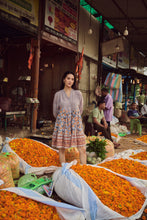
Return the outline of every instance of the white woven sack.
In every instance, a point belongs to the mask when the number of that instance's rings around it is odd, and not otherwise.
[[[134,159],[131,157],[130,157],[133,153],[134,155],[141,152],[142,152],[146,151],[142,149],[135,150],[129,149],[127,150],[126,150],[116,154],[112,157],[107,158],[101,162],[101,163],[113,160],[114,159],[118,159],[120,158],[133,160],[141,163],[142,164],[147,166],[147,160],[144,160]]]
[[[52,177],[54,182],[54,189],[57,194],[61,198],[65,201],[78,207],[82,208],[86,210],[86,220],[96,220],[123,219],[127,219],[134,220],[139,218],[142,214],[144,209],[147,204],[147,198],[145,201],[141,210],[134,215],[128,218],[125,217],[109,208],[102,203],[89,186],[74,170],[70,169],[70,167],[76,162],[74,161],[72,162],[63,164],[63,167],[58,168],[54,173]],[[138,181],[134,178],[129,179],[131,178],[122,177],[124,178],[131,182],[132,185],[134,185],[140,189],[143,194],[147,197],[147,188],[143,183],[140,188]],[[93,165],[88,165],[91,166]],[[101,168],[103,167],[98,167]],[[122,175],[117,175],[120,176]]]
[[[7,138],[3,147],[2,152],[12,152],[16,154],[18,156],[20,163],[20,172],[24,174],[32,173],[37,175],[41,175],[49,173],[53,173],[58,167],[54,166],[44,167],[33,167],[31,166],[15,153],[15,151],[12,150],[9,144],[9,142],[13,140],[14,139],[11,139]],[[50,148],[48,145],[44,144],[41,142],[34,140],[35,141],[44,145],[45,145],[45,146]],[[52,148],[51,149],[55,151],[58,151]]]

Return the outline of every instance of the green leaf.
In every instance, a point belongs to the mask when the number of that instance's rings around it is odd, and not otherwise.
[[[107,152],[105,147],[107,144],[105,140],[99,140],[99,138],[97,138],[93,141],[92,142],[91,139],[87,145],[87,151],[90,152],[95,152],[97,156],[98,157],[99,157],[103,160],[105,159],[106,155]]]

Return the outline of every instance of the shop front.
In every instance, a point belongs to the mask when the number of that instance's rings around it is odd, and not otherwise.
[[[21,1],[17,1],[12,3],[12,1],[7,0],[5,1],[0,1],[0,30],[1,28],[0,37],[0,100],[1,98],[0,107],[2,112],[5,117],[5,123],[4,125],[6,130],[7,125],[7,121],[6,116],[9,110],[9,118],[13,119],[18,117],[22,115],[23,119],[20,119],[23,126],[22,121],[25,121],[26,126],[30,124],[30,108],[26,101],[26,97],[30,97],[31,93],[31,84],[32,72],[28,65],[28,61],[30,56],[31,40],[33,39],[37,39],[38,33],[38,18],[39,4],[39,0],[35,1],[27,2],[22,3]],[[9,104],[7,100],[11,100]]]

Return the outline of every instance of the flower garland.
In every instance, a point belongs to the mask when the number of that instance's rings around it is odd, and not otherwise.
[[[145,200],[145,198],[143,194],[135,187],[131,185],[128,181],[102,168],[95,167],[86,165],[80,165],[78,164],[71,167],[77,173],[84,179],[94,192],[104,205],[108,206],[111,209],[119,213],[124,216],[128,217],[135,214],[136,213],[140,210]]]
[[[59,157],[58,152],[55,151],[48,147],[43,144],[33,140],[25,138],[21,138],[19,139],[15,139],[10,142],[9,143],[10,146],[12,150],[13,150],[24,160],[30,165],[35,167],[39,167],[52,166],[50,165],[56,166],[60,166]]]
[[[141,179],[147,180],[147,167],[144,165],[136,161],[125,159],[119,158],[121,159],[116,159],[99,164],[97,165],[104,167],[105,167],[117,173],[127,176],[131,177],[135,177]]]
[[[16,219],[22,220],[20,219],[35,220],[46,220],[50,219],[55,220],[60,220],[59,216],[55,208],[56,207],[49,206],[42,203],[37,202],[31,199],[25,198],[18,195],[17,194],[2,190],[1,192],[0,190],[0,219],[5,219],[9,220]]]

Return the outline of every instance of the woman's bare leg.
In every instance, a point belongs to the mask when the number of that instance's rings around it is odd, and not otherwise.
[[[86,164],[87,160],[86,151],[86,147],[85,146],[83,147],[78,147],[78,149],[80,156],[80,163],[82,164]]]
[[[61,164],[64,163],[65,163],[65,149],[64,148],[60,148],[59,151],[59,159]]]

